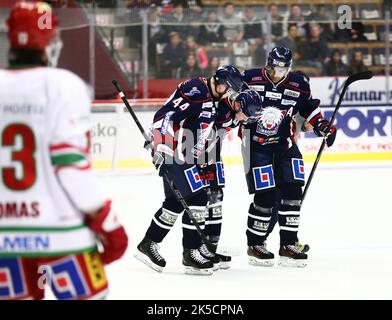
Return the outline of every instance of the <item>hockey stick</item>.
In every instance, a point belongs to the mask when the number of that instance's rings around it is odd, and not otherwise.
[[[191,210],[188,206],[180,191],[176,188],[170,174],[165,166],[162,166],[163,172],[163,176],[165,180],[174,194],[177,199],[181,204],[196,228],[196,230],[203,242],[207,247],[210,252],[233,256],[240,255],[240,251],[233,248],[218,247],[209,241],[201,229],[200,226],[194,217]],[[137,117],[116,80],[112,80],[112,83],[118,92],[120,97],[125,105],[128,111],[131,115],[143,136],[148,146],[151,142],[143,127]]]
[[[329,131],[335,119],[337,112],[340,107],[341,103],[348,88],[350,84],[359,80],[364,80],[371,79],[373,75],[371,71],[365,71],[358,73],[354,74],[347,78],[345,82],[338,101],[330,121],[327,132]],[[301,202],[301,206],[302,206],[306,196],[309,187],[316,169],[320,159],[326,143],[326,138],[325,136],[320,147],[307,182],[305,186]]]

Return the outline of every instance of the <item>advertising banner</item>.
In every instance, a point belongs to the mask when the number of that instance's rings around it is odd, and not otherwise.
[[[328,162],[340,162],[392,160],[392,107],[388,100],[392,102],[392,92],[386,93],[385,77],[375,77],[370,80],[356,82],[350,86],[336,117],[335,124],[338,129],[337,137],[334,145],[324,151],[321,161]],[[93,116],[92,149],[95,168],[116,169],[151,168],[151,158],[149,152],[143,148],[144,140],[136,125],[121,101],[112,101],[101,103],[95,103],[92,108]],[[320,99],[322,111],[327,119],[331,118],[343,84],[346,78],[342,77],[337,78],[321,77],[311,79],[311,86],[313,97]],[[164,103],[165,99],[151,99],[149,100],[129,100],[146,132],[148,132],[155,111]],[[240,140],[237,136],[237,130],[233,130],[224,141],[223,152],[225,164],[238,164],[242,163],[240,148]],[[298,143],[306,162],[313,161],[322,141],[321,138],[316,137],[313,132],[299,134]]]

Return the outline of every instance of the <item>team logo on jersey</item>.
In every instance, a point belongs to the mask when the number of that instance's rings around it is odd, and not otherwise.
[[[255,186],[255,190],[262,190],[275,187],[275,183],[272,165],[269,165],[265,166],[253,168],[253,173]]]
[[[189,185],[193,193],[203,188],[204,186],[203,182],[196,166],[194,166],[184,171],[186,177]]]
[[[266,93],[265,97],[269,98],[273,100],[278,100],[282,98],[282,94],[280,93],[268,91],[266,91]]]
[[[252,89],[256,91],[263,91],[265,90],[265,86],[263,85],[249,85],[250,89]]]
[[[27,295],[27,290],[26,290],[22,267],[18,258],[2,258],[0,261],[0,298],[13,298],[22,297]]]
[[[299,92],[287,89],[284,90],[284,95],[285,95],[297,98],[301,95],[300,94]]]
[[[267,107],[263,109],[262,109],[260,117],[260,119],[257,126],[256,132],[260,133],[261,134],[269,136],[274,135],[278,132],[279,126],[284,117],[284,113],[279,109],[275,107]]]
[[[299,180],[304,181],[305,179],[305,174],[304,163],[302,159],[293,158],[292,160],[292,164],[293,176],[295,180]]]
[[[283,99],[282,98],[281,104],[284,105],[291,105],[295,106],[297,102],[293,100]]]
[[[77,297],[82,297],[90,294],[86,281],[83,274],[77,261],[74,257],[69,257],[51,266],[52,274],[52,289],[55,295],[59,299],[73,299]]]
[[[202,92],[196,87],[192,87],[192,88],[189,92],[185,93],[184,94],[184,95],[189,96],[194,96],[195,94],[199,94]]]
[[[289,82],[289,85],[291,85],[295,87],[299,87],[299,84],[296,82]]]
[[[216,163],[217,175],[217,182],[218,186],[223,186],[225,185],[225,181],[224,168],[223,162],[218,162]]]

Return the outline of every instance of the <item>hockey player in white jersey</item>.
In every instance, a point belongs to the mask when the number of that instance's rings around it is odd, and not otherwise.
[[[9,68],[0,71],[0,299],[42,299],[44,295],[44,283],[48,283],[57,299],[85,299],[104,298],[109,290],[103,265],[120,258],[127,248],[128,240],[125,230],[118,222],[112,209],[111,202],[105,198],[90,167],[90,99],[87,87],[81,79],[69,71],[47,67],[58,58],[61,45],[56,31],[58,23],[49,6],[45,3],[19,2],[13,8],[7,21],[10,45]]]

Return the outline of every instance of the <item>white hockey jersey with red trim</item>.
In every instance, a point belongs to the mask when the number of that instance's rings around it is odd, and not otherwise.
[[[89,140],[91,102],[86,84],[77,76],[66,70],[43,67],[24,69],[0,70],[0,255],[53,255],[70,253],[94,248],[96,244],[94,235],[84,224],[84,213],[99,209],[105,200],[90,169]]]

